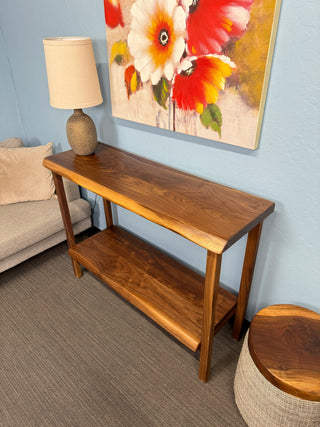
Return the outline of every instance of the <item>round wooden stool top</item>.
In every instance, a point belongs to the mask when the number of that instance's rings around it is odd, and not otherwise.
[[[286,393],[311,401],[320,401],[320,314],[302,307],[291,305],[273,305],[259,311],[251,322],[248,339],[248,346],[252,358],[262,375],[271,383]]]

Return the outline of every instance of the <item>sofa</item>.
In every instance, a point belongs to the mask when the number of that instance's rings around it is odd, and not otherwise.
[[[37,147],[25,147],[21,139],[17,138],[11,138],[0,142],[0,273],[55,245],[66,240],[66,236],[55,190],[52,173],[42,166],[43,158],[52,153],[52,143]],[[71,181],[63,179],[73,228],[75,235],[91,227],[91,208],[89,202],[80,197],[79,187]]]

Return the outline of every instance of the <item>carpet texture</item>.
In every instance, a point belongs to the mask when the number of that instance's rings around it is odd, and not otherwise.
[[[67,254],[67,244],[63,243],[13,268],[0,274],[0,426],[42,426],[232,426],[245,426],[234,401],[233,380],[242,343],[232,340],[230,323],[225,326],[214,339],[211,378],[207,384],[202,383],[197,376],[199,354],[191,352],[88,272],[80,280],[74,277],[70,259]]]

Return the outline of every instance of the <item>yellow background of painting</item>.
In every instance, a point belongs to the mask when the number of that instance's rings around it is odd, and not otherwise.
[[[237,75],[239,79],[238,92],[251,107],[255,108],[259,108],[262,93],[269,46],[269,40],[272,28],[276,0],[255,0],[251,12],[251,16],[247,30],[239,40],[235,42],[233,49],[230,50],[230,56],[235,63],[237,68]]]

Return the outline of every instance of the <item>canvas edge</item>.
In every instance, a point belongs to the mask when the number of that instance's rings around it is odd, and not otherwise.
[[[262,92],[259,109],[259,114],[256,133],[256,137],[254,145],[252,150],[256,150],[259,146],[262,124],[264,116],[265,106],[268,90],[270,77],[274,51],[276,39],[281,8],[282,0],[276,0],[274,12],[273,22],[271,31],[269,47],[267,56],[265,72],[263,81],[263,85]]]

